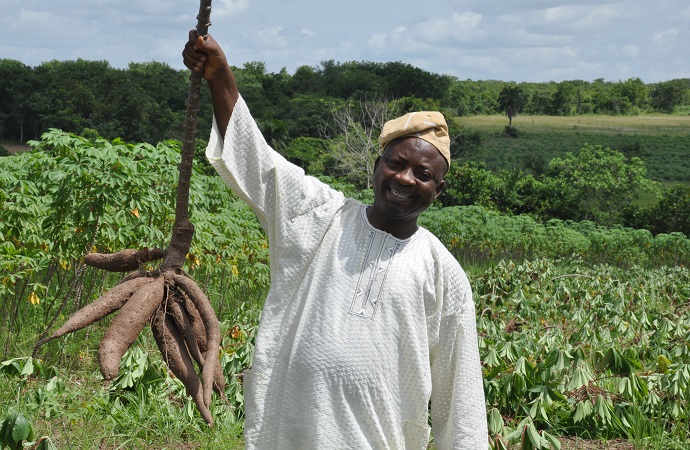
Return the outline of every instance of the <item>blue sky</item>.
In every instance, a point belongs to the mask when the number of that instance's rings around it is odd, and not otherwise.
[[[210,32],[223,46],[232,64],[239,66],[251,61],[263,61],[271,73],[285,68],[291,73],[300,65],[317,66],[323,61],[401,61],[434,73],[451,75],[460,79],[546,82],[578,79],[592,81],[598,78],[615,81],[638,77],[647,83],[690,77],[690,3],[686,0],[559,0],[525,0],[509,1],[441,0],[379,2],[368,0],[214,0]],[[115,67],[127,67],[129,62],[161,61],[182,69],[180,54],[189,30],[195,26],[199,2],[184,0],[0,0],[0,58],[16,59],[32,67],[49,60],[107,60]]]

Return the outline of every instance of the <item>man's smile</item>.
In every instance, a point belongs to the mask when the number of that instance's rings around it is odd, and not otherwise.
[[[412,197],[411,195],[405,194],[401,192],[394,189],[395,188],[390,188],[390,191],[394,197],[402,199],[408,199]]]

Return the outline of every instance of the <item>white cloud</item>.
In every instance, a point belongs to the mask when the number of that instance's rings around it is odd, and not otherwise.
[[[676,28],[671,28],[652,34],[652,43],[659,45],[664,45],[673,40],[679,35],[680,31]]]

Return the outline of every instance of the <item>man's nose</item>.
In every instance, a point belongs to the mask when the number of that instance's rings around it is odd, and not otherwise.
[[[414,175],[411,168],[405,168],[397,173],[396,175],[396,179],[402,184],[409,184],[407,185],[414,184],[415,181],[414,176]]]

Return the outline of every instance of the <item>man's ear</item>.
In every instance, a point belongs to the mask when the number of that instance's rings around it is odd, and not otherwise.
[[[378,166],[381,159],[381,156],[378,156],[375,161],[374,167],[374,171],[376,171]]]
[[[436,199],[439,197],[445,186],[445,180],[441,180],[441,181],[436,187],[435,191],[435,195],[434,199]]]

